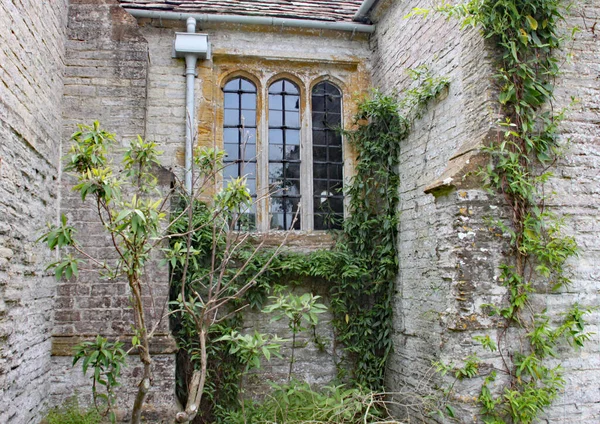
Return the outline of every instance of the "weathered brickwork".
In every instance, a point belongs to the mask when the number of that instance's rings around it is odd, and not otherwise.
[[[89,125],[97,119],[105,129],[116,134],[119,148],[138,135],[144,136],[145,129],[147,76],[148,68],[148,44],[138,30],[137,22],[114,1],[74,0],[70,4],[66,45],[64,111],[62,137],[66,141],[80,123]],[[54,363],[52,403],[57,404],[73,394],[76,388],[83,401],[89,401],[90,387],[88,377],[83,377],[79,366],[73,368],[69,366],[72,346],[82,338],[89,338],[99,334],[111,338],[119,336],[125,341],[131,340],[132,311],[130,307],[130,293],[126,281],[109,281],[99,278],[97,272],[82,271],[78,278],[59,282],[57,289],[53,345]],[[74,178],[64,174],[61,184],[62,201],[61,210],[78,229],[77,239],[89,254],[99,259],[114,259],[115,253],[109,237],[98,219],[95,205],[90,200],[83,204],[79,195],[71,190]],[[153,370],[156,383],[148,398],[146,417],[150,419],[152,411],[164,411],[174,408],[174,343],[169,335],[168,320],[162,319],[153,348],[157,364]],[[145,275],[145,301],[148,306],[147,322],[150,327],[159,321],[168,292],[168,279],[164,270],[150,266]],[[119,408],[123,411],[130,410],[140,374],[138,357],[132,356],[122,381],[122,388],[119,392]],[[168,173],[164,172],[166,179],[159,175],[159,181],[168,183]],[[120,159],[116,148],[115,161]]]
[[[36,422],[47,405],[46,396],[50,389],[50,337],[52,329],[52,314],[55,280],[45,269],[48,262],[55,256],[35,243],[46,223],[56,220],[58,208],[58,160],[60,149],[60,121],[64,48],[67,8],[67,0],[56,0],[44,2],[26,0],[18,2],[0,0],[0,7],[0,423],[20,423]]]
[[[573,26],[579,28],[572,43],[568,43],[561,57],[570,54],[572,60],[564,62],[562,75],[557,79],[555,110],[569,106],[572,96],[578,101],[570,107],[561,126],[561,140],[566,149],[564,158],[556,164],[553,178],[545,189],[547,193],[554,193],[547,203],[559,216],[565,216],[566,232],[575,236],[580,250],[578,256],[569,262],[573,284],[556,294],[539,296],[536,302],[558,313],[566,311],[576,302],[585,307],[597,308],[600,303],[600,240],[598,236],[600,229],[600,36],[593,26],[600,20],[600,2],[593,0],[577,2],[564,26],[568,33]],[[585,423],[600,422],[600,393],[598,389],[600,378],[600,311],[596,310],[588,317],[587,330],[596,333],[583,349],[574,352],[570,346],[562,346],[558,360],[565,371],[566,383],[563,394],[548,412],[546,420],[552,423]]]
[[[451,80],[448,96],[432,104],[426,114],[417,122],[401,153],[401,186],[400,263],[395,314],[395,351],[388,365],[387,385],[390,391],[405,390],[427,394],[442,382],[431,374],[431,361],[457,362],[474,352],[485,361],[501,367],[500,359],[483,351],[471,338],[486,333],[496,340],[498,330],[494,321],[482,314],[480,306],[485,303],[501,303],[505,293],[498,279],[498,267],[506,250],[505,236],[498,232],[490,232],[485,218],[503,218],[502,200],[483,191],[475,179],[461,177],[486,161],[471,148],[489,137],[496,137],[494,124],[499,112],[493,89],[492,46],[486,44],[476,30],[459,31],[457,23],[433,16],[408,19],[404,17],[419,1],[380,5],[377,32],[372,40],[374,53],[374,82],[388,91],[395,88],[400,92],[411,84],[404,70],[424,63],[429,65],[435,75],[448,75]],[[563,126],[565,142],[570,139],[567,157],[557,167],[557,178],[550,182],[547,192],[557,191],[552,204],[559,214],[570,214],[568,227],[584,249],[578,259],[572,261],[574,284],[563,293],[537,295],[535,303],[549,308],[556,318],[575,302],[588,306],[597,305],[597,258],[598,243],[593,235],[598,224],[597,159],[598,134],[598,53],[597,40],[591,29],[599,11],[587,1],[570,21],[582,27],[581,16],[588,16],[587,29],[574,41],[573,62],[560,79],[557,107],[566,105],[571,95],[582,98]],[[548,412],[548,422],[594,422],[598,420],[598,370],[598,344],[595,338],[581,353],[568,348],[561,349],[560,362],[567,371],[567,385],[563,396]],[[454,386],[457,415],[462,423],[477,421],[476,398],[481,382],[476,379],[459,382]],[[590,331],[597,331],[598,313],[591,315]],[[408,415],[418,416],[417,410]]]
[[[459,24],[438,16],[404,18],[419,1],[384,4],[379,8],[376,34],[372,39],[374,84],[389,92],[396,89],[400,94],[412,85],[407,69],[426,64],[434,76],[446,76],[450,78],[449,92],[430,104],[427,112],[419,119],[402,147],[400,162],[401,184],[400,188],[399,271],[395,309],[394,353],[388,363],[387,384],[389,391],[404,391],[429,394],[440,381],[431,372],[432,360],[456,362],[467,355],[473,344],[470,340],[474,331],[493,325],[481,312],[479,306],[486,301],[499,300],[503,292],[495,283],[501,239],[488,231],[482,218],[495,215],[500,211],[493,198],[468,177],[468,171],[476,169],[481,159],[473,148],[483,141],[494,125],[496,110],[490,79],[493,74],[485,44],[477,31],[459,31]],[[400,407],[397,412],[403,416],[407,411]],[[463,412],[462,416],[468,421],[469,412]],[[467,388],[457,387],[457,393]]]
[[[71,366],[71,347],[78,341],[98,334],[130,340],[129,290],[125,281],[107,282],[91,272],[82,272],[79,278],[57,283],[44,267],[56,257],[35,242],[46,222],[56,220],[62,211],[79,230],[78,239],[96,257],[109,259],[115,255],[91,203],[82,204],[79,196],[71,191],[72,177],[60,173],[59,161],[77,124],[99,120],[104,128],[117,134],[120,147],[137,135],[156,141],[164,152],[159,178],[163,187],[182,174],[186,117],[184,60],[171,58],[174,31],[185,31],[184,21],[134,19],[114,0],[0,1],[0,423],[38,423],[46,410],[76,393],[84,404],[90,402],[90,379]],[[505,210],[501,199],[486,192],[471,172],[488,160],[477,149],[487,139],[497,136],[496,121],[500,114],[494,90],[493,47],[474,29],[460,31],[460,23],[437,16],[404,18],[423,1],[379,1],[372,17],[378,28],[370,40],[363,34],[221,24],[198,24],[198,32],[209,33],[213,58],[198,63],[196,85],[197,144],[221,146],[223,97],[220,88],[230,75],[245,76],[256,82],[260,98],[267,99],[267,84],[279,75],[295,79],[304,91],[303,111],[309,110],[308,89],[319,78],[338,82],[344,93],[344,121],[350,123],[352,95],[374,84],[388,93],[404,91],[413,84],[406,69],[426,64],[435,76],[449,76],[450,88],[431,104],[401,148],[399,271],[395,308],[394,353],[389,361],[386,380],[389,391],[407,391],[427,396],[449,382],[431,374],[431,360],[458,363],[471,352],[501,368],[500,359],[481,350],[471,338],[488,333],[494,340],[501,329],[479,308],[484,303],[501,303],[506,293],[498,280],[498,267],[506,250],[506,235],[490,230],[488,218],[503,218]],[[566,24],[582,29],[569,46],[572,56],[557,84],[556,110],[569,104],[572,95],[577,98],[561,128],[566,151],[545,191],[556,193],[547,203],[557,214],[566,216],[566,231],[575,236],[582,251],[570,263],[574,283],[559,293],[535,295],[535,305],[547,306],[556,317],[576,302],[588,308],[599,304],[600,158],[600,55],[596,25],[600,14],[599,0],[583,0],[574,7]],[[560,347],[558,360],[567,373],[564,394],[547,412],[547,423],[590,423],[600,421],[600,310],[591,314],[589,330],[597,333],[582,351]],[[155,354],[154,383],[145,414],[149,422],[169,421],[175,406],[175,348],[165,319],[151,348]],[[329,314],[324,314],[316,331],[327,347],[320,352],[310,333],[300,335],[294,368],[296,376],[318,385],[328,383],[336,373],[337,354]],[[282,348],[283,359],[274,359],[243,383],[246,390],[260,396],[268,380],[280,382],[287,378],[290,343]],[[461,381],[454,385],[456,413],[460,422],[476,422],[479,379]],[[137,356],[129,357],[119,394],[120,419],[127,419],[141,370]],[[168,293],[166,270],[153,267],[148,276],[157,309],[150,308],[149,319],[155,323]],[[245,331],[257,329],[291,338],[286,321],[271,323],[268,314],[248,312],[245,319]],[[314,235],[291,237],[290,249],[303,252],[328,246],[330,239]],[[258,104],[259,142],[267,139],[266,105]],[[298,294],[309,290],[325,297],[326,288],[311,280],[293,288]],[[425,420],[416,408],[397,408],[398,416]],[[346,177],[351,173],[353,154],[346,154]],[[267,178],[266,169],[258,177]]]

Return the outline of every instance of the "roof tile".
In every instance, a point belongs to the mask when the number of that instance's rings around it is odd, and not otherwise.
[[[183,13],[221,14],[236,15],[277,17],[293,19],[301,19],[337,22],[350,22],[363,0],[335,0],[331,1],[317,0],[120,0],[120,4],[125,8],[136,9],[168,11]]]

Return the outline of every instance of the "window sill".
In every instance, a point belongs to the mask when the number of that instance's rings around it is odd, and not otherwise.
[[[310,232],[302,231],[293,231],[289,233],[284,231],[271,231],[263,233],[254,233],[251,237],[254,243],[258,244],[264,241],[264,247],[269,248],[275,248],[280,245],[285,241],[285,249],[293,248],[294,252],[307,253],[323,249],[331,249],[335,243],[334,237],[329,233],[325,231],[314,231]]]

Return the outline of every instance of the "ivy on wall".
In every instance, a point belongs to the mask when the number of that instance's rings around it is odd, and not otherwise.
[[[342,347],[344,364],[340,364],[340,377],[368,390],[379,391],[383,389],[385,364],[392,347],[392,304],[398,264],[397,240],[399,188],[398,163],[402,141],[408,136],[413,121],[421,116],[429,101],[439,95],[450,84],[447,78],[433,77],[425,66],[410,71],[414,88],[406,91],[400,101],[374,90],[371,97],[361,100],[355,120],[355,130],[343,132],[347,141],[352,144],[357,154],[355,174],[347,190],[349,201],[348,216],[341,231],[334,233],[335,245],[332,250],[321,250],[306,254],[288,252],[275,257],[268,251],[253,256],[249,262],[251,247],[237,250],[238,261],[247,265],[244,271],[252,279],[269,259],[268,269],[258,277],[254,285],[240,302],[249,304],[260,309],[273,288],[282,281],[299,281],[307,277],[318,279],[328,284],[336,334],[336,343]],[[203,417],[204,422],[219,420],[219,409],[237,404],[241,366],[239,359],[227,353],[231,349],[219,338],[240,327],[241,317],[238,313],[230,320],[212,330],[209,353],[209,384]],[[185,324],[185,317],[175,315],[174,329],[182,350],[182,362],[189,372],[194,367],[196,347],[193,326]],[[199,230],[192,235],[192,247],[200,259],[213,247],[212,232]],[[199,204],[193,212],[194,228],[209,228],[201,224],[210,219],[210,213],[205,205]],[[183,217],[177,228],[173,228],[174,234],[185,233],[188,218]],[[185,399],[185,374],[178,385],[180,398]],[[170,239],[172,249],[183,242],[175,236]],[[172,287],[172,293],[179,294],[179,287]],[[175,263],[173,273],[182,273]],[[240,281],[244,281],[244,276],[238,276]],[[238,273],[235,269],[226,272]]]
[[[499,138],[484,149],[492,156],[489,166],[481,171],[490,190],[503,196],[509,208],[509,223],[497,222],[497,226],[510,236],[510,254],[501,268],[500,280],[507,290],[506,304],[485,306],[489,313],[501,317],[505,325],[496,342],[488,336],[475,338],[486,349],[498,352],[504,365],[501,369],[494,369],[485,377],[479,397],[483,421],[487,423],[532,423],[558,395],[565,383],[560,365],[551,365],[546,359],[557,357],[556,346],[563,340],[578,348],[591,336],[585,330],[585,314],[591,312],[576,304],[562,315],[562,322],[554,326],[548,310],[536,308],[532,301],[535,294],[555,291],[571,283],[565,269],[567,260],[577,254],[577,246],[573,237],[562,234],[563,220],[547,209],[544,185],[552,175],[550,169],[560,156],[558,127],[565,111],[557,113],[552,108],[554,81],[559,74],[559,59],[552,53],[564,44],[565,36],[558,29],[566,6],[559,0],[472,0],[466,3],[438,7],[436,11],[462,20],[463,26],[476,26],[482,30],[484,37],[491,40],[499,52],[495,77],[499,91],[498,99],[505,116]],[[440,370],[453,371],[457,379],[474,377],[479,374],[480,360],[472,354],[460,370],[438,363]],[[415,9],[412,14],[428,14],[425,9]],[[505,377],[500,383],[499,374]]]

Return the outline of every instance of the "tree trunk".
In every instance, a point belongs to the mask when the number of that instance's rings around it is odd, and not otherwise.
[[[131,424],[139,424],[141,421],[141,414],[145,399],[152,384],[151,366],[152,362],[149,349],[149,343],[148,334],[145,322],[144,309],[142,301],[140,280],[136,278],[131,278],[130,285],[133,296],[133,306],[136,329],[138,333],[139,343],[138,349],[140,360],[143,364],[143,372],[142,379],[138,386],[138,392],[133,406],[132,413]]]
[[[199,338],[201,354],[200,369],[194,370],[188,392],[188,398],[185,411],[179,412],[176,416],[176,423],[187,423],[193,420],[196,416],[199,410],[206,378],[207,366],[206,338],[207,336],[207,326],[203,324],[198,336]]]

